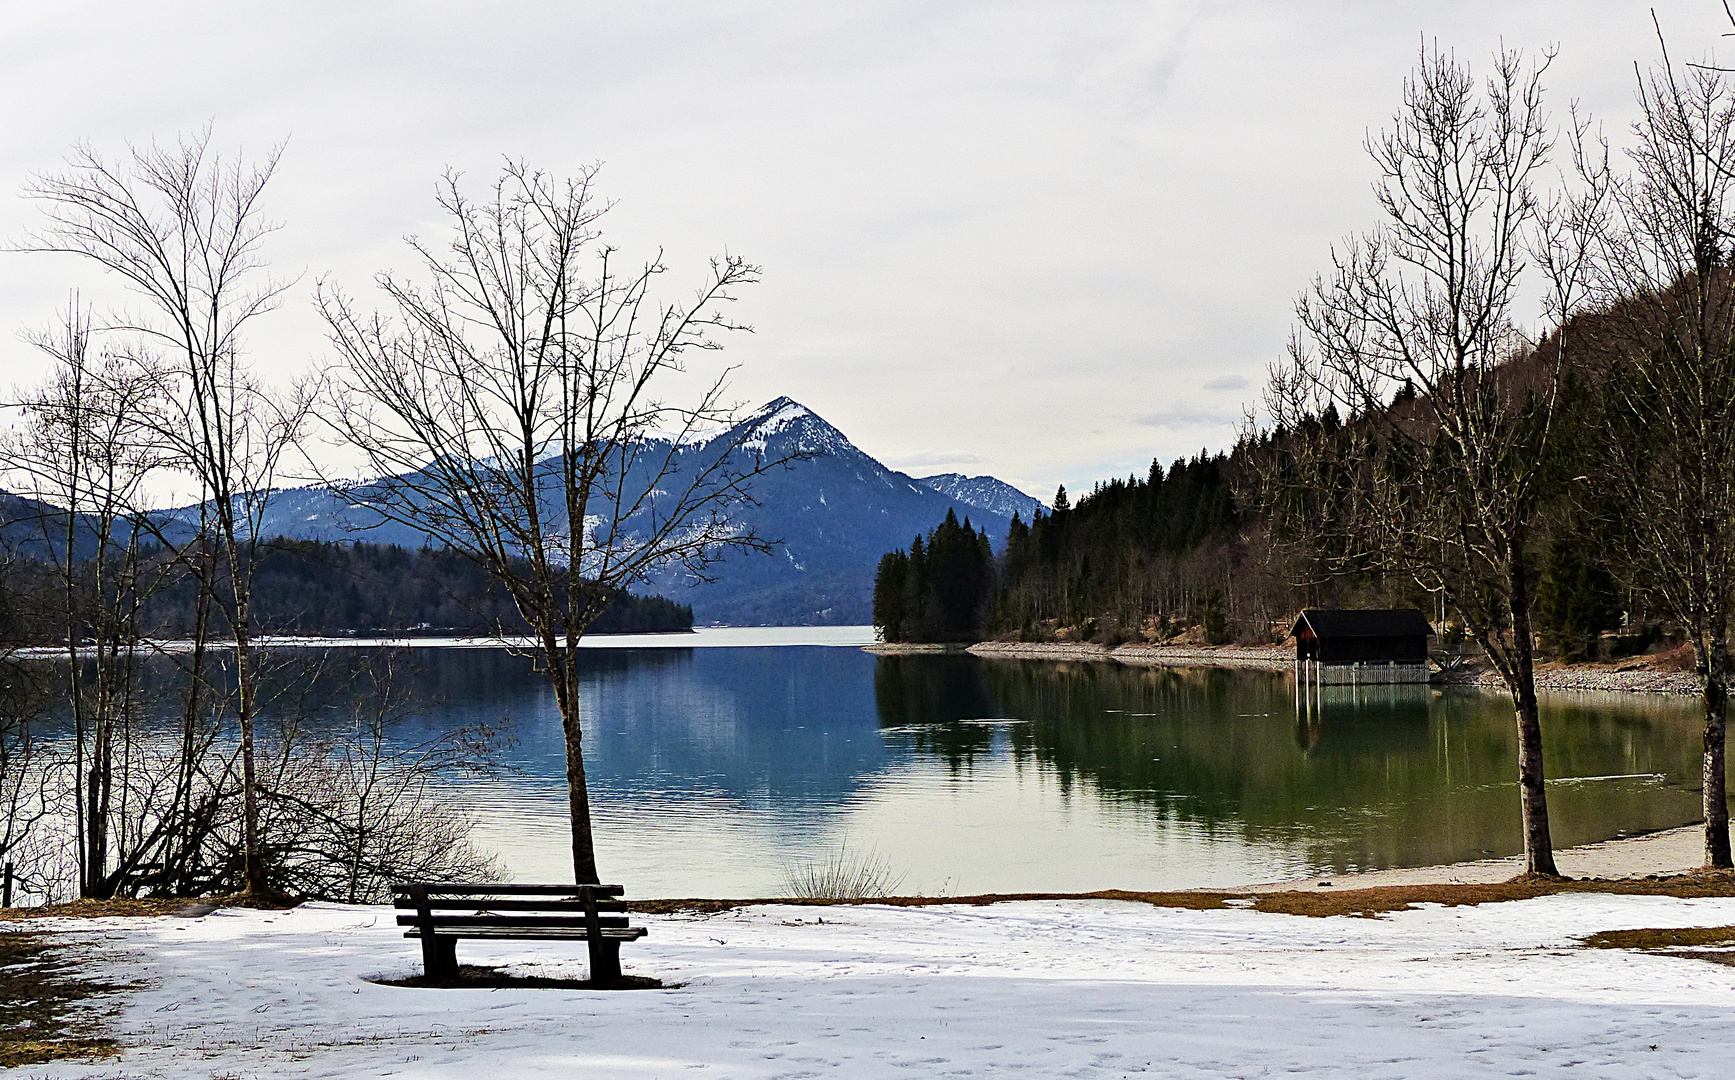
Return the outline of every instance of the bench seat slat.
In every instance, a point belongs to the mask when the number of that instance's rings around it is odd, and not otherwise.
[[[498,911],[584,911],[584,905],[580,899],[492,899],[484,897],[428,897],[427,907],[434,912],[446,910],[473,911],[479,910]],[[622,912],[627,910],[627,905],[617,901],[599,901],[594,905],[599,912]],[[393,907],[400,910],[418,910],[418,905],[413,899],[402,898],[394,900]]]
[[[434,936],[440,938],[504,938],[508,939],[587,940],[588,933],[585,927],[553,927],[542,929],[515,927],[477,927],[445,928],[436,926]],[[648,931],[643,927],[604,927],[600,933],[605,940],[634,941],[647,935]],[[402,936],[413,939],[422,937],[421,929],[413,927]]]
[[[620,896],[626,891],[623,886],[618,885],[528,884],[463,885],[430,884],[423,886],[429,896],[499,895],[504,896],[531,895],[575,896],[581,888],[589,890],[599,896]],[[393,885],[394,894],[408,895],[408,887],[404,885]]]
[[[433,917],[432,922],[436,927],[445,926],[469,927],[475,926],[522,927],[587,926],[587,919],[581,914],[576,916],[566,915],[556,915],[540,917],[526,916],[454,915],[438,915]],[[600,917],[600,923],[603,927],[628,925],[628,918],[624,916]],[[415,915],[398,915],[397,924],[403,926],[420,925],[421,919]]]

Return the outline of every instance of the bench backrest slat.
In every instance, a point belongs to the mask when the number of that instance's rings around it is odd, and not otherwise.
[[[504,896],[529,896],[538,895],[571,896],[587,891],[599,896],[619,896],[624,894],[625,888],[619,885],[527,884],[467,885],[413,883],[409,884],[393,884],[394,892],[405,891],[420,887],[430,896],[493,895]]]
[[[425,902],[432,911],[545,911],[554,912],[569,911],[580,914],[584,909],[583,901],[577,897],[555,898],[544,900],[509,898],[500,899],[477,896],[473,897],[428,897]],[[598,910],[608,912],[625,911],[628,905],[617,901],[598,901],[594,903]],[[421,905],[413,898],[394,898],[393,907],[402,910],[419,910]]]

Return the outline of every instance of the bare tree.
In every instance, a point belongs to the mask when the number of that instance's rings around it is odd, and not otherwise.
[[[248,889],[262,889],[254,737],[258,685],[250,606],[259,519],[283,457],[295,445],[306,418],[309,397],[298,390],[282,398],[267,391],[248,370],[244,332],[256,317],[272,309],[287,284],[266,274],[260,247],[277,226],[263,217],[259,202],[279,160],[276,148],[255,166],[213,152],[208,129],[171,145],[134,146],[115,164],[87,145],[77,145],[62,171],[33,177],[24,194],[40,203],[49,223],[26,240],[24,250],[76,254],[119,276],[144,303],[140,314],[117,316],[102,332],[123,337],[138,356],[156,359],[175,376],[156,431],[173,453],[174,465],[195,480],[201,495],[196,534],[184,551],[211,603],[226,616],[232,632],[236,675]]]
[[[1527,872],[1554,875],[1533,664],[1531,542],[1541,507],[1549,496],[1567,317],[1583,301],[1583,245],[1567,223],[1585,204],[1543,201],[1537,190],[1553,146],[1541,94],[1547,59],[1530,66],[1515,52],[1500,53],[1485,87],[1449,55],[1425,49],[1391,128],[1367,144],[1382,177],[1376,186],[1383,224],[1334,253],[1335,270],[1298,302],[1299,328],[1286,363],[1274,367],[1266,403],[1280,433],[1261,479],[1278,529],[1310,537],[1326,571],[1406,575],[1439,597],[1486,653],[1509,688],[1516,715],[1521,806]],[[1555,327],[1543,348],[1532,351],[1516,325],[1522,283],[1533,269],[1549,281],[1544,315]]]
[[[1615,179],[1606,208],[1591,224],[1599,315],[1594,322],[1607,429],[1593,474],[1595,493],[1614,510],[1612,523],[1631,576],[1650,602],[1681,625],[1693,647],[1704,712],[1702,772],[1706,865],[1731,867],[1725,760],[1731,618],[1735,615],[1735,274],[1730,270],[1735,221],[1735,96],[1725,73],[1704,65],[1677,70],[1664,54],[1662,65],[1640,78],[1630,176]],[[1607,168],[1607,150],[1580,154],[1584,169],[1599,174]]]
[[[708,279],[684,302],[659,302],[651,289],[665,269],[659,257],[627,270],[597,230],[604,207],[591,192],[594,167],[567,181],[509,162],[484,201],[471,201],[455,173],[444,177],[438,202],[453,232],[443,248],[412,239],[424,281],[380,275],[390,314],[364,313],[335,289],[323,289],[320,304],[342,367],[333,372],[327,416],[341,439],[361,452],[373,481],[344,487],[351,501],[384,519],[409,525],[472,559],[503,585],[532,631],[532,653],[552,684],[565,733],[575,880],[598,881],[580,729],[578,643],[613,591],[672,564],[699,574],[726,549],[767,549],[729,517],[729,510],[748,496],[747,481],[775,462],[700,449],[704,437],[734,418],[723,396],[724,376],[704,380],[690,402],[672,405],[661,397],[691,354],[719,348],[718,333],[742,328],[725,315],[739,288],[757,281],[759,269],[734,256],[713,261]]]
[[[15,653],[17,642],[8,640],[0,654],[0,872],[11,866],[20,891],[45,895],[53,892],[52,875],[44,867],[52,861],[42,840],[55,811],[53,793],[62,764],[50,743],[38,737],[37,727],[47,712],[46,673],[20,660]],[[10,559],[0,563],[0,588],[12,586]]]
[[[148,585],[134,513],[145,478],[157,464],[153,441],[142,423],[162,385],[149,368],[94,346],[87,314],[74,302],[55,331],[34,335],[35,344],[52,358],[53,368],[44,386],[21,394],[16,404],[23,422],[0,438],[0,464],[8,490],[30,496],[35,503],[41,550],[58,575],[74,737],[75,844],[78,849],[79,891],[82,896],[108,897],[146,849],[124,852],[118,866],[111,865],[111,846],[126,825],[118,820],[117,784],[123,792],[137,707],[138,616]]]

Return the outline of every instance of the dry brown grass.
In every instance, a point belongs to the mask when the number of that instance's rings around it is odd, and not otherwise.
[[[0,1069],[64,1059],[87,1059],[118,1054],[118,1045],[102,1033],[108,1010],[93,1000],[129,989],[126,985],[97,980],[81,970],[73,958],[76,945],[60,934],[19,931],[0,932]]]
[[[1599,932],[1582,939],[1585,945],[1598,948],[1631,950],[1683,959],[1700,960],[1735,967],[1735,926],[1717,927],[1661,928],[1646,928]]]
[[[17,921],[50,918],[146,917],[168,915],[186,907],[191,901],[180,899],[112,899],[108,900],[81,900],[31,907],[0,908],[0,921]]]
[[[1457,906],[1527,899],[1568,892],[1686,897],[1735,897],[1735,871],[1723,870],[1634,879],[1580,879],[1521,876],[1501,883],[1385,886],[1359,889],[1301,889],[1257,894],[1213,891],[1128,891],[992,893],[957,896],[898,896],[870,899],[839,899],[774,897],[729,899],[695,898],[630,900],[627,909],[640,914],[710,914],[751,906],[835,906],[867,903],[899,907],[950,905],[982,906],[1007,902],[1057,900],[1115,900],[1194,910],[1237,908],[1313,917],[1344,915],[1372,916],[1424,903]],[[181,899],[82,901],[31,908],[0,909],[0,921],[57,917],[171,916],[196,901]],[[263,899],[231,896],[197,900],[222,907],[252,907],[275,910],[295,906],[288,898]]]
[[[1635,929],[1600,932],[1584,939],[1585,945],[1598,948],[1648,950],[1703,947],[1720,945],[1735,946],[1735,926],[1650,929]]]
[[[301,902],[296,898],[283,896],[252,896],[238,894],[225,896],[192,899],[184,898],[78,900],[32,907],[0,908],[0,922],[52,918],[150,917],[174,915],[194,904],[208,904],[217,907],[286,910]]]
[[[1084,893],[1024,893],[939,897],[897,897],[858,901],[762,899],[683,899],[630,901],[629,910],[646,914],[708,914],[759,905],[820,906],[860,903],[908,907],[944,905],[984,905],[1007,902],[1046,900],[1115,900],[1194,910],[1240,908],[1272,913],[1317,917],[1344,915],[1370,917],[1424,903],[1457,906],[1520,900],[1571,892],[1687,897],[1735,897],[1735,872],[1711,871],[1665,877],[1614,880],[1520,877],[1498,884],[1416,885],[1340,890],[1314,889],[1257,894],[1197,891],[1153,892],[1107,890]]]

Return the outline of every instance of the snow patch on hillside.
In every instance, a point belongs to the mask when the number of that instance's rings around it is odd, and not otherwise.
[[[1028,522],[1037,510],[1046,507],[1041,501],[994,477],[985,475],[972,477],[959,473],[943,473],[916,479],[917,483],[968,506],[978,507],[1007,518],[1017,514]]]

